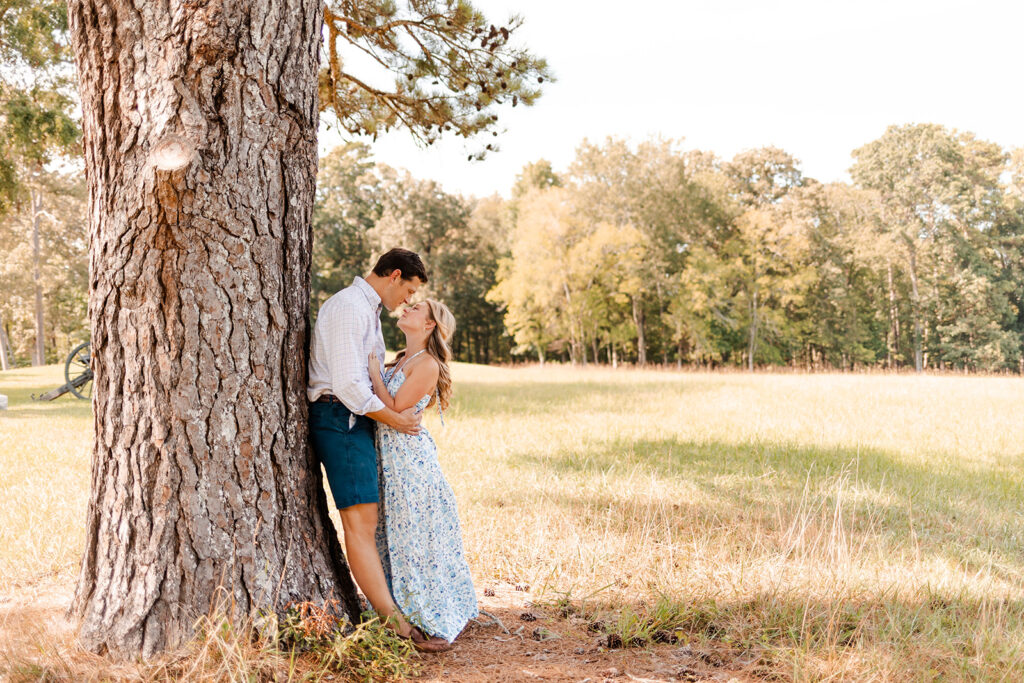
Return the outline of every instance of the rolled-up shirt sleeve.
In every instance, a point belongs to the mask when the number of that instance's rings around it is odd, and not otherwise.
[[[362,320],[365,315],[353,305],[339,306],[331,312],[325,329],[326,335],[325,339],[328,350],[326,362],[334,395],[346,405],[353,413],[361,415],[381,410],[386,406],[374,393],[369,375],[367,358],[370,350],[366,348],[360,333],[363,329],[374,329],[374,320]]]

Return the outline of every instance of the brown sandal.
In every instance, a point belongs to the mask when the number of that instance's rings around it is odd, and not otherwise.
[[[434,636],[427,637],[418,627],[413,626],[408,636],[399,636],[399,637],[410,640],[414,648],[420,652],[431,653],[439,653],[448,651],[452,649],[452,644],[441,638]]]

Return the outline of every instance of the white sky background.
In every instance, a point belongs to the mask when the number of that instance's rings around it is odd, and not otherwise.
[[[1024,146],[1024,1],[844,0],[693,0],[665,1],[473,0],[492,23],[505,22],[512,12],[526,20],[514,39],[548,61],[557,81],[547,84],[534,107],[503,107],[497,111],[508,132],[468,142],[452,136],[422,150],[401,130],[380,137],[373,147],[376,160],[409,170],[415,177],[437,179],[447,192],[483,196],[497,192],[507,197],[517,173],[528,163],[544,157],[564,171],[584,137],[596,142],[613,135],[636,142],[652,136],[684,139],[683,148],[710,150],[725,159],[746,148],[775,145],[800,159],[804,173],[821,181],[847,180],[852,150],[879,137],[890,124],[935,123],[970,132],[1008,148]],[[467,152],[495,140],[502,149],[480,162],[466,161]],[[321,134],[322,153],[342,140],[336,133]]]

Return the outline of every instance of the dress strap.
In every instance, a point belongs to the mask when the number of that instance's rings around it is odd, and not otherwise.
[[[439,392],[439,388],[435,388],[435,392],[438,409],[442,427],[445,426],[443,414],[443,411],[441,407]]]
[[[409,361],[426,351],[425,347],[415,354],[406,358],[403,358],[402,362],[397,366],[396,366],[392,372],[392,374],[396,374],[399,370],[405,367]]]

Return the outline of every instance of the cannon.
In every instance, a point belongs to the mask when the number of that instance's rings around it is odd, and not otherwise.
[[[90,400],[93,386],[93,373],[91,369],[91,358],[90,354],[91,342],[87,341],[75,347],[69,354],[65,362],[64,372],[65,384],[41,395],[35,400],[53,400],[69,392],[78,399]]]

